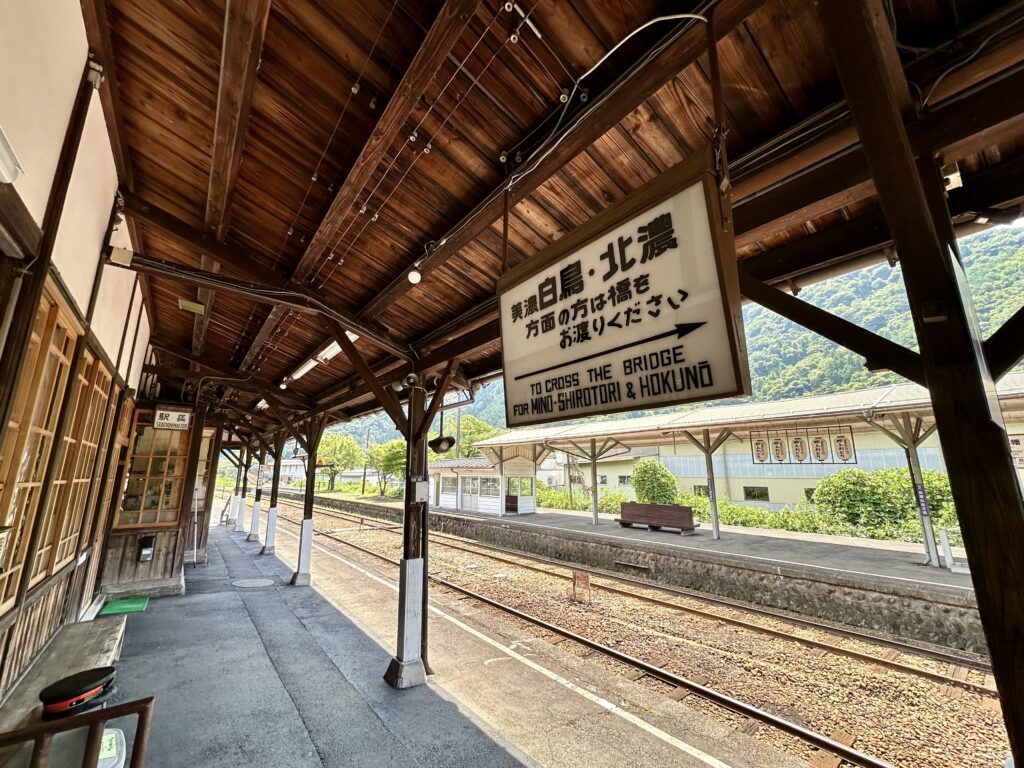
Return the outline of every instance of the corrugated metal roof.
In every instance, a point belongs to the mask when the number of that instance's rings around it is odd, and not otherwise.
[[[530,429],[518,429],[474,444],[478,446],[492,446],[540,443],[563,445],[583,439],[628,439],[661,437],[665,433],[714,427],[754,426],[774,422],[820,419],[859,419],[864,412],[870,410],[877,414],[905,410],[929,410],[931,405],[927,390],[913,382],[868,389],[767,402],[754,401],[725,405],[714,405],[688,411],[670,411],[641,417],[602,421],[589,421]],[[997,389],[1000,400],[1020,399],[1024,394],[1024,373],[1010,373],[999,382]]]
[[[480,469],[485,469],[493,467],[493,463],[484,457],[471,457],[469,458],[445,459],[429,462],[429,469],[469,469],[473,468]]]

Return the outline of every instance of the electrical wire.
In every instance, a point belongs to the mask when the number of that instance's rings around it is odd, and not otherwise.
[[[415,154],[412,161],[406,168],[385,199],[376,207],[373,216],[366,216],[360,229],[350,240],[348,246],[340,258],[336,259],[330,271],[320,283],[320,288],[329,280],[367,228],[387,205],[425,152],[421,151]],[[426,147],[431,145],[476,87],[480,79],[488,70],[498,55],[510,41],[511,36],[506,36],[500,45],[494,50],[486,63],[473,79],[470,85],[463,93],[427,142]],[[463,59],[427,111],[420,119],[413,131],[414,136],[429,115],[439,104],[440,98],[462,70],[471,55],[484,39],[500,15],[500,8],[467,55]],[[395,154],[379,180],[360,208],[360,213],[364,214],[373,196],[387,177],[401,155],[405,145],[403,143]],[[338,243],[348,235],[358,218],[353,216],[344,232],[339,235]],[[533,12],[532,7],[515,28],[513,34],[517,34]],[[337,243],[332,250],[336,249]]]
[[[436,240],[436,245],[431,249],[430,253],[442,246],[450,239],[456,236],[472,222],[478,210],[485,208],[489,203],[531,172],[564,140],[581,121],[591,114],[624,87],[627,78],[621,77],[599,97],[590,103],[590,107],[580,112],[551,146],[545,149],[545,145],[554,139],[565,113],[571,104],[571,99],[565,103],[558,121],[548,136],[526,161],[522,170],[510,177],[509,181],[478,204],[453,228]],[[707,0],[698,13],[681,14],[660,17],[651,20],[632,32],[605,55],[580,78],[576,85],[593,72],[619,47],[639,31],[653,24],[679,17],[692,23],[683,26],[674,33],[669,35],[638,60],[633,69],[641,68],[659,55],[674,39],[688,31],[698,21],[706,22],[705,13],[720,0]],[[418,264],[428,257],[429,253],[419,260]]]
[[[329,250],[331,258],[323,260],[313,278],[317,278],[329,261],[335,261],[330,271],[321,281],[318,287],[325,286],[369,224],[391,198],[390,194],[387,199],[377,208],[373,215],[366,218],[363,225],[341,257],[334,259],[335,251],[339,243],[345,239],[359,217],[352,217],[343,232],[339,234]],[[463,70],[465,65],[480,44],[486,37],[501,14],[501,5],[497,10],[467,54],[457,66],[455,71],[441,89],[437,96],[409,135],[414,137],[427,118],[433,111],[448,88]],[[374,194],[390,173],[406,145],[404,142],[395,153],[384,172],[358,209],[360,215],[365,213]],[[413,162],[399,181],[395,188],[403,181],[408,172],[415,164],[423,151],[415,155]],[[440,132],[440,127],[427,142],[425,147],[429,147]],[[459,99],[452,112],[462,103]],[[447,117],[441,127],[447,122]]]
[[[342,110],[322,151],[302,201],[289,226],[277,252],[277,258],[281,255],[289,237],[292,233],[310,195],[313,186],[319,178],[319,172],[325,157],[331,146],[342,121],[346,114],[353,97],[357,93],[367,66],[371,60],[383,32],[391,18],[399,0],[393,0],[388,12],[380,27],[368,53],[350,90]]]
[[[965,66],[976,58],[991,41],[1019,24],[1024,17],[1018,16],[1008,24],[998,29],[982,40],[974,50],[966,57],[950,66],[948,69],[944,70],[934,82],[922,100],[922,107],[926,107],[940,84],[951,73]]]

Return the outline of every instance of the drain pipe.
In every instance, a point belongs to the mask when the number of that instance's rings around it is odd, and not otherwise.
[[[17,270],[9,292],[8,300],[0,326],[0,359],[2,357],[6,344],[23,281],[23,270]]]

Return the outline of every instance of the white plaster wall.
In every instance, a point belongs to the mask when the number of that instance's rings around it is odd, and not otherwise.
[[[137,389],[145,360],[150,333],[149,320],[144,308],[141,304],[141,297],[136,296],[136,310],[133,311],[133,317],[130,321],[129,332],[129,338],[126,342],[126,348],[122,359],[121,372],[128,386]],[[142,315],[136,338],[134,359],[129,360],[131,349],[131,334],[135,327],[135,319],[141,311]]]
[[[494,497],[480,495],[479,502],[478,512],[497,515],[503,512],[504,496]]]
[[[453,509],[457,509],[457,493],[442,493],[440,496],[440,502],[439,506],[446,508]]]
[[[116,362],[126,316],[131,300],[135,275],[130,271],[115,267],[106,266],[102,274],[96,308],[92,323],[92,328],[97,338],[112,361]],[[134,329],[134,324],[128,328],[128,337]],[[137,295],[133,315],[140,299]]]
[[[87,310],[96,270],[104,242],[112,204],[117,187],[117,175],[98,91],[93,91],[84,129],[53,251],[53,262],[83,314]]]
[[[78,85],[87,59],[87,40],[79,0],[0,0],[0,123],[24,169],[15,182],[15,188],[37,223],[41,223]]]

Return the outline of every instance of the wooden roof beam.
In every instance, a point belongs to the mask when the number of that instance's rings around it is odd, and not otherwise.
[[[339,188],[332,202],[294,271],[292,278],[302,282],[324,253],[331,247],[339,232],[344,219],[348,216],[359,201],[360,196],[418,102],[448,57],[472,16],[479,0],[446,0],[396,89],[381,114],[373,130]]]
[[[619,82],[619,87],[610,86],[611,96],[605,101],[599,97],[591,99],[592,104],[559,142],[522,178],[509,191],[509,205],[515,205],[616,125],[641,103],[706,52],[706,32],[703,25],[698,23],[673,39],[655,56],[643,66],[632,69]],[[425,276],[440,267],[503,215],[505,185],[504,181],[468,213],[422,258],[417,258],[420,272]],[[764,0],[722,0],[715,7],[715,27],[719,37],[725,36],[759,7]],[[360,318],[374,318],[412,287],[403,271],[360,312]]]
[[[165,270],[168,277],[175,277],[197,285],[208,284],[215,280],[221,288],[242,293],[249,291],[250,298],[297,307],[304,307],[306,311],[316,311],[331,317],[349,330],[393,354],[407,359],[411,358],[411,347],[395,340],[369,323],[361,320],[348,311],[327,306],[312,292],[302,286],[291,283],[271,268],[262,264],[260,257],[242,246],[217,242],[208,234],[200,231],[169,213],[126,191],[124,213],[149,225],[153,225],[175,240],[187,247],[208,255],[246,279],[262,284],[262,286],[246,286],[225,276],[159,260],[147,259],[148,266],[141,260],[133,260],[129,268],[139,271],[152,271],[157,268]],[[278,294],[275,301],[265,294],[259,299],[254,287],[274,290]]]
[[[344,218],[355,205],[359,196],[384,158],[388,148],[404,125],[416,104],[447,58],[472,16],[477,0],[447,0],[434,22],[357,158],[348,172],[328,210],[291,275],[293,282],[304,284],[313,268],[336,238]],[[282,320],[283,310],[274,307],[263,323],[240,364],[242,371],[250,366],[273,331]]]
[[[211,163],[205,215],[206,229],[212,230],[217,241],[224,241],[229,221],[229,210],[240,163],[263,42],[271,0],[228,0],[225,10],[224,30]],[[198,354],[202,352],[215,294],[211,288],[198,287],[196,300],[206,307],[206,312],[195,317],[192,344],[193,351]],[[219,270],[219,264],[208,255],[202,254],[202,269],[214,272]]]

